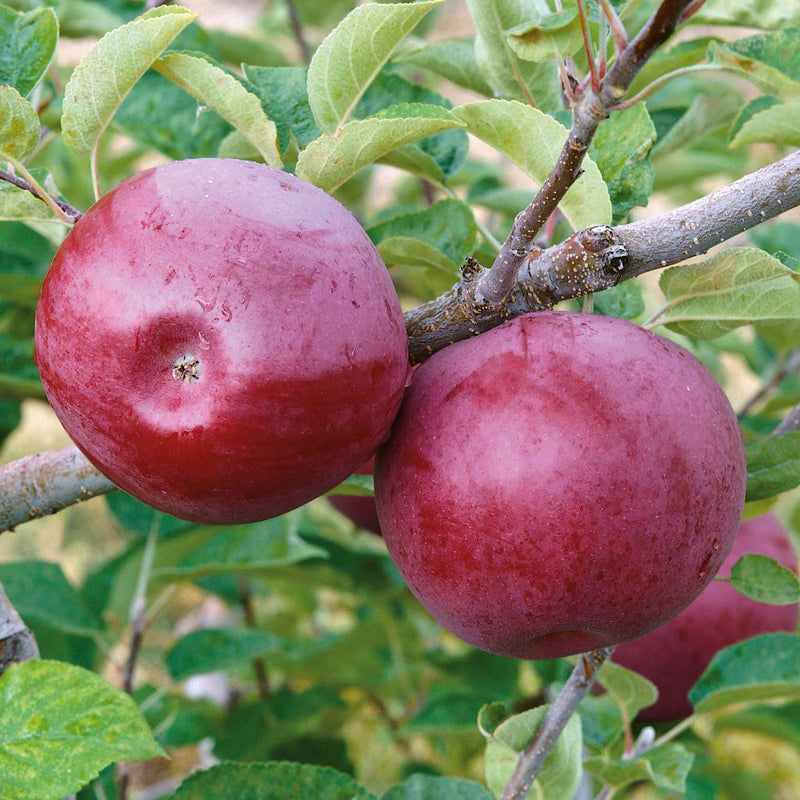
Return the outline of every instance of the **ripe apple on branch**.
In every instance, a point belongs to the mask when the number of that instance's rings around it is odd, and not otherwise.
[[[88,157],[95,202],[82,214],[32,170],[41,124],[28,92],[3,83],[0,98],[13,124],[0,130],[0,180],[70,226],[42,286],[36,313],[35,358],[47,399],[77,447],[21,459],[1,468],[0,528],[6,529],[117,488],[176,518],[217,526],[264,521],[292,512],[374,463],[378,520],[389,554],[414,595],[433,617],[463,641],[489,652],[524,660],[579,656],[573,673],[523,744],[509,745],[516,765],[502,782],[502,800],[526,797],[560,735],[574,741],[574,713],[601,671],[615,644],[621,664],[638,637],[664,635],[717,587],[706,588],[732,549],[746,500],[767,500],[800,482],[790,468],[800,405],[788,414],[774,437],[760,437],[769,480],[750,482],[743,438],[735,413],[715,377],[688,349],[647,329],[662,325],[692,340],[722,335],[745,323],[795,323],[800,317],[800,283],[795,272],[762,250],[742,248],[663,273],[664,303],[644,326],[591,312],[592,297],[646,272],[678,264],[800,204],[800,156],[796,151],[682,206],[641,220],[624,222],[634,204],[599,147],[604,123],[632,119],[635,112],[654,131],[642,151],[668,140],[665,114],[658,135],[644,103],[663,86],[701,69],[752,70],[756,85],[778,80],[777,95],[793,97],[798,76],[782,74],[760,40],[741,52],[705,43],[714,60],[686,64],[679,44],[674,75],[656,54],[705,5],[695,0],[652,2],[635,26],[620,4],[579,2],[511,24],[512,4],[470,3],[478,35],[467,76],[498,96],[456,106],[399,75],[381,72],[399,44],[440,2],[359,5],[321,41],[308,68],[243,65],[240,76],[207,55],[167,48],[195,16],[179,6],[156,7],[105,35],[75,69],[64,89],[60,134],[74,155]],[[331,195],[379,160],[425,176],[425,191],[472,213],[443,165],[419,143],[451,132],[483,139],[528,172],[541,186],[500,245],[486,222],[474,222],[483,242],[459,252],[460,266],[424,238],[391,233],[402,213],[367,227]],[[136,174],[101,193],[100,145],[125,95],[155,76],[150,66],[232,127],[211,158],[179,158]],[[405,316],[384,259],[393,267],[452,264],[450,289],[419,294]],[[149,533],[131,613],[131,642],[123,684],[130,692],[148,618],[144,603],[158,539],[156,526]],[[779,97],[737,121],[751,137]],[[248,626],[255,627],[250,586],[237,586]],[[300,52],[309,52],[298,10],[288,5]],[[271,694],[261,656],[253,659],[263,701]],[[512,718],[481,727],[493,745]],[[653,743],[632,749],[627,741],[622,761],[643,758]],[[139,52],[131,69],[117,68],[115,53]],[[394,274],[404,298],[421,284]],[[584,312],[554,307],[584,297]],[[14,19],[14,25],[46,23],[46,16]],[[121,771],[120,796],[127,795],[128,772]]]

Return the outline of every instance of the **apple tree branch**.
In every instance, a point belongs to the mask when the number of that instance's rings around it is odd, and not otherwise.
[[[580,703],[590,690],[603,663],[610,657],[614,648],[610,647],[596,650],[580,655],[571,675],[551,706],[528,747],[521,753],[513,774],[501,796],[501,800],[521,800],[527,797],[535,779],[558,738]]]
[[[691,0],[664,0],[635,38],[624,47],[596,89],[590,84],[581,99],[574,105],[572,125],[555,166],[527,208],[519,213],[491,269],[481,275],[472,291],[482,305],[500,306],[511,296],[518,274],[524,269],[527,257],[537,234],[581,173],[581,165],[599,125],[621,101],[641,69],[650,57],[675,31]]]

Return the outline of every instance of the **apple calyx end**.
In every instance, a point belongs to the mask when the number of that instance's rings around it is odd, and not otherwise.
[[[172,375],[174,379],[184,383],[193,383],[200,380],[200,376],[199,367],[200,363],[199,359],[191,355],[184,355],[175,361],[172,368]]]

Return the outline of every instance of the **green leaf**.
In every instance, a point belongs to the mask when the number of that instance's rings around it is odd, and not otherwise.
[[[789,28],[769,33],[763,33],[724,44],[712,43],[709,49],[709,55],[712,61],[747,79],[768,94],[787,99],[797,96],[800,92],[800,28]]]
[[[493,795],[483,786],[477,782],[456,778],[440,777],[422,774],[416,774],[401,783],[392,787],[383,795],[382,800],[493,800]]]
[[[165,754],[152,737],[147,723],[130,697],[89,671],[61,662],[29,661],[10,668],[0,679],[0,795],[6,800],[57,800],[86,784],[111,762],[154,758]]]
[[[376,245],[380,245],[383,241],[393,237],[405,237],[423,240],[443,253],[452,262],[459,262],[474,250],[477,233],[477,227],[471,210],[467,204],[455,199],[447,199],[434,203],[422,210],[393,216],[367,228],[367,233]]]
[[[693,66],[705,61],[710,44],[720,40],[713,37],[702,37],[687,41],[681,42],[667,49],[659,49],[646,63],[637,76],[628,92],[628,96],[634,96],[657,79],[674,71],[689,66]]]
[[[67,580],[58,564],[41,561],[20,561],[0,565],[0,581],[13,605],[29,625],[44,624],[61,631],[87,636],[101,632],[103,627],[100,619],[85,606],[77,592]]]
[[[338,730],[347,712],[347,706],[335,691],[322,687],[315,687],[297,694],[283,687],[264,701],[241,704],[227,714],[223,724],[213,733],[215,740],[214,755],[222,760],[233,759],[237,761],[265,761],[275,748],[276,744],[297,741],[297,737],[313,736],[321,731],[332,733]],[[307,752],[303,760],[307,763],[311,754]],[[271,656],[270,665],[275,660]]]
[[[32,397],[45,399],[44,393],[33,358],[33,342],[29,340],[22,340],[0,334],[0,397],[20,399]]]
[[[796,147],[800,145],[800,96],[785,103],[772,105],[764,110],[754,114],[742,124],[731,141],[731,146],[735,147],[756,142],[769,142],[788,145]]]
[[[21,409],[21,404],[16,401],[12,401],[0,400],[0,446],[4,441],[8,435],[14,431],[20,423],[22,418]]]
[[[800,7],[791,2],[775,2],[775,0],[708,0],[691,19],[692,23],[703,24],[735,25],[754,28],[780,30],[788,27],[800,25]]]
[[[789,222],[774,222],[767,225],[761,225],[751,229],[748,233],[754,244],[780,260],[784,264],[796,272],[800,271],[800,224]]]
[[[435,246],[421,240],[403,236],[393,236],[385,239],[378,244],[378,251],[387,267],[406,267],[419,268],[441,272],[447,279],[450,285],[458,279],[459,271],[459,266]]]
[[[625,710],[629,720],[633,720],[640,710],[654,704],[658,697],[658,690],[654,684],[642,676],[630,670],[624,668],[610,661],[606,661],[601,668],[596,681],[605,688]]]
[[[231,762],[221,764],[204,771],[195,773],[185,780],[173,796],[171,800],[206,800],[213,797],[234,797],[238,800],[294,800],[301,798],[317,798],[321,800],[376,800],[375,796],[355,783],[351,777],[330,768],[289,762],[276,762],[245,764]]]
[[[375,117],[346,123],[335,137],[324,134],[309,144],[298,159],[296,173],[300,177],[329,192],[333,191],[364,167],[376,161],[397,147],[447,129],[462,127],[460,120],[442,107],[423,104],[402,104],[385,110]]]
[[[58,38],[58,21],[52,8],[38,8],[25,13],[17,12],[6,6],[0,4],[0,84],[4,83],[17,89],[21,95],[26,96],[30,94],[46,71],[54,54]]]
[[[479,68],[475,58],[475,49],[474,38],[448,39],[396,56],[393,62],[410,63],[432,71],[457,85],[490,97],[493,92]]]
[[[353,474],[347,479],[332,489],[325,493],[325,496],[336,496],[340,495],[351,496],[374,496],[374,479],[373,475]]]
[[[634,206],[646,206],[652,190],[654,171],[649,158],[649,153],[656,139],[656,131],[644,103],[639,103],[631,108],[620,112],[614,112],[600,124],[589,150],[589,154],[599,169],[608,189],[612,204],[612,222],[616,224],[623,219]]]
[[[492,702],[485,705],[480,709],[477,722],[479,730],[485,738],[490,739],[494,734],[499,725],[511,716],[505,704],[500,702]]]
[[[156,526],[159,537],[165,537],[171,534],[194,526],[194,524],[168,515],[154,509],[120,490],[107,495],[105,499],[110,511],[123,526],[141,536],[147,536],[153,527]]]
[[[584,762],[585,769],[614,790],[639,781],[651,781],[658,787],[667,791],[683,793],[686,788],[686,780],[695,756],[689,753],[682,744],[668,744],[650,749],[644,754],[633,760],[624,760],[620,759],[608,761],[598,756],[587,758]]]
[[[440,94],[410,81],[398,75],[384,72],[377,76],[358,104],[354,112],[354,116],[362,119],[378,115],[383,111],[399,104],[412,103],[420,103],[452,109],[452,103]],[[466,132],[460,129],[452,129],[422,139],[414,145],[405,145],[404,150],[419,150],[433,158],[443,176],[449,177],[464,163],[468,149],[468,138]],[[393,158],[391,153],[381,161],[385,163]]]
[[[594,294],[594,312],[605,315],[628,319],[635,319],[645,311],[645,303],[640,285],[632,281],[626,281],[612,288]]]
[[[241,65],[243,61],[248,64],[263,67],[285,66],[288,61],[280,49],[271,41],[271,37],[252,35],[248,33],[235,33],[223,30],[207,30],[212,47],[222,62],[236,66]]]
[[[456,107],[452,113],[464,122],[469,132],[491,145],[508,157],[522,169],[539,185],[545,181],[555,165],[567,136],[567,129],[551,117],[536,109],[514,101],[498,100],[485,100]],[[588,157],[583,160],[584,173],[571,187],[559,206],[575,230],[591,225],[609,224],[612,212],[608,192],[597,165]]]
[[[731,569],[730,581],[738,591],[748,597],[761,602],[776,605],[785,605],[800,602],[800,580],[796,572],[782,565],[774,559],[762,554],[750,553],[740,558]]]
[[[151,70],[146,73],[134,86],[114,116],[114,126],[144,145],[158,150],[172,159],[202,158],[216,155],[221,142],[232,130],[231,125],[209,108],[200,106],[195,99],[170,80]]]
[[[516,0],[468,0],[468,5],[477,33],[475,41],[475,56],[479,67],[495,96],[516,100],[535,106],[547,112],[562,108],[560,83],[555,61],[541,64],[521,60],[513,51],[506,36],[506,31],[525,22],[534,4],[521,3]],[[545,13],[549,10],[544,3],[538,2],[534,5],[538,11]]]
[[[800,432],[792,432],[777,436],[770,436],[746,445],[747,460],[747,487],[746,498],[748,502],[766,499],[794,488],[800,484]]]
[[[674,153],[678,159],[685,158],[685,150],[716,131],[726,131],[733,124],[743,105],[743,101],[738,93],[720,84],[714,84],[722,88],[707,95],[700,95],[694,98],[688,108],[666,134],[661,136],[653,147],[651,155],[655,158],[663,159],[665,155]]]
[[[321,131],[314,118],[308,101],[307,78],[307,69],[300,67],[262,67],[243,64],[242,68],[247,79],[252,85],[251,91],[257,94],[266,112],[275,122],[281,149],[286,152],[291,143],[291,135],[302,148],[320,135]]]
[[[575,794],[580,783],[582,770],[582,741],[580,721],[578,715],[573,715],[557,740],[527,796],[531,800],[562,800]],[[519,755],[529,744],[550,706],[541,706],[512,717],[500,724],[487,744],[485,757],[486,769],[486,781],[490,790],[498,797],[510,779],[516,766]]]
[[[204,629],[192,632],[178,640],[166,655],[165,661],[171,675],[178,682],[193,675],[221,670],[229,670],[245,666],[254,658],[278,650],[286,651],[286,641],[268,632],[248,629],[227,628],[225,629]]]
[[[443,690],[439,691],[431,691],[425,702],[416,715],[403,726],[403,731],[414,732],[424,732],[430,734],[444,734],[465,730],[474,731],[476,717],[481,709],[482,700],[474,694]]]
[[[702,263],[672,267],[663,272],[659,282],[667,302],[657,319],[659,324],[666,324],[671,330],[696,338],[713,338],[748,323],[798,319],[800,315],[800,277],[771,256],[759,249],[746,247],[738,247],[726,250]]]
[[[435,183],[442,183],[446,178],[445,174],[434,158],[421,150],[419,143],[413,143],[397,148],[379,159],[379,163],[396,167],[429,179]],[[444,134],[435,135],[440,136],[450,132],[444,132]]]
[[[56,5],[62,36],[71,38],[98,37],[130,20],[131,15],[123,15],[117,2],[115,8],[109,8],[111,4],[107,2],[103,3],[92,0],[67,0]],[[141,5],[129,9],[134,15],[143,9]]]
[[[318,125],[325,133],[335,134],[344,126],[364,92],[380,71],[398,44],[441,0],[424,0],[415,3],[372,4],[359,7],[350,12],[324,40],[312,58],[308,73],[308,95],[311,108]]]
[[[189,699],[182,694],[168,694],[152,686],[146,685],[138,688],[134,693],[134,699],[143,711],[150,727],[155,731],[156,738],[163,747],[181,747],[192,744],[196,744],[205,738],[214,736],[222,726],[225,713],[223,708],[210,701]]]
[[[9,157],[18,161],[22,161],[33,152],[39,142],[40,124],[38,116],[32,105],[13,87],[0,84],[0,161],[5,157]]]
[[[55,254],[56,247],[43,236],[21,222],[11,222],[0,227],[0,300],[28,309],[35,309],[42,281]],[[0,218],[3,218],[4,196],[3,185],[11,185],[0,183]],[[39,201],[33,201],[43,206]]]
[[[173,39],[195,18],[195,14],[179,6],[163,6],[149,10],[133,21],[105,35],[80,62],[73,72],[65,88],[61,125],[64,142],[76,156],[92,153],[118,107],[130,90]]]
[[[559,54],[566,59],[583,47],[582,31],[577,6],[560,11],[538,14],[531,19],[506,31],[507,38],[511,48],[518,57],[526,61],[544,62],[554,58]]]
[[[255,146],[267,164],[276,168],[282,167],[282,162],[276,146],[276,124],[265,114],[259,99],[248,91],[238,79],[213,64],[205,58],[185,53],[171,52],[160,57],[153,64],[154,69],[177,84],[200,102],[213,110],[232,125]]]
[[[244,525],[221,529],[219,533],[174,566],[153,570],[157,577],[184,580],[193,580],[210,575],[228,573],[243,573],[275,568],[326,555],[324,550],[307,544],[298,534],[292,516],[288,515],[252,525]]]
[[[757,704],[769,701],[800,699],[800,637],[786,632],[757,636],[719,651],[694,687],[690,690],[689,697],[699,714],[717,711],[728,706],[742,704]]]

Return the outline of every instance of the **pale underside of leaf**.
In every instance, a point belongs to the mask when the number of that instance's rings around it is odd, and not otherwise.
[[[378,251],[387,267],[400,266],[423,268],[432,268],[442,271],[448,275],[455,281],[458,276],[459,266],[433,245],[419,239],[403,236],[393,236],[385,239],[377,245]]]
[[[277,130],[275,124],[265,113],[258,98],[250,92],[235,78],[203,58],[183,53],[168,53],[154,62],[153,68],[177,84],[201,103],[210,108],[231,124],[254,145],[267,164],[280,169],[282,162],[277,147]]]
[[[546,179],[555,165],[567,136],[567,129],[553,118],[536,109],[519,102],[495,99],[475,102],[457,107],[450,112],[465,122],[469,132],[491,145],[512,160],[540,186]],[[609,224],[612,212],[608,190],[596,165],[587,156],[582,165],[584,172],[568,191],[558,206],[575,230],[591,225]]]
[[[63,104],[62,133],[66,145],[75,155],[84,155],[92,152],[114,114],[130,90],[167,46],[197,15],[179,6],[164,6],[147,12],[131,22],[107,34],[91,49],[74,70],[66,86]]]
[[[402,4],[370,4],[356,8],[327,36],[313,56],[308,70],[308,93],[309,103],[317,123],[324,132],[334,134],[345,124],[364,92],[380,71],[398,44],[430,10],[444,0],[425,0],[421,2]]]
[[[347,123],[335,137],[324,134],[309,144],[298,158],[296,174],[330,193],[364,167],[376,161],[402,145],[451,128],[463,127],[462,123],[443,108],[432,106],[424,106],[425,116],[414,116],[423,111],[423,106],[414,104],[406,107],[408,116],[394,116],[374,117]]]
[[[800,286],[797,275],[771,256],[759,249],[742,247],[730,249],[700,264],[674,267],[665,271],[659,281],[667,303],[657,319],[658,323],[679,327],[681,332],[705,338],[721,334],[748,322],[800,319]]]
[[[0,85],[0,160],[4,154],[19,161],[24,160],[36,147],[39,141],[40,125],[38,116],[32,105],[14,88],[7,85]]]

